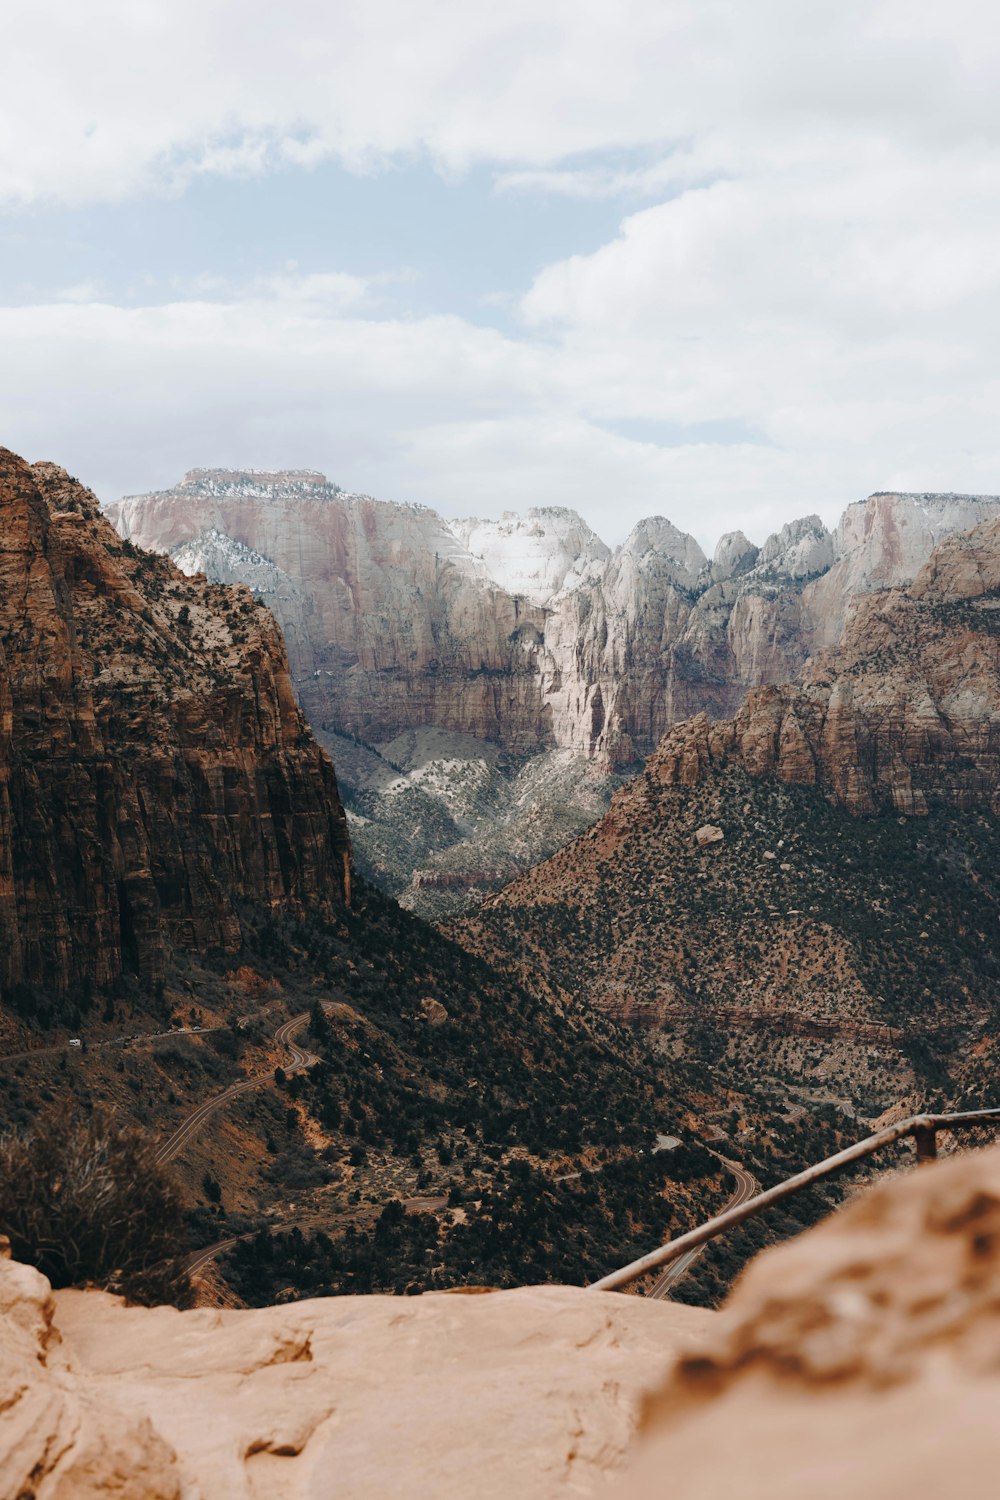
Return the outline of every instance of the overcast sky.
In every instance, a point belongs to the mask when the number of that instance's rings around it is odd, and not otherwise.
[[[0,60],[0,444],[63,463],[105,498],[172,484],[191,466],[318,467],[345,486],[466,516],[549,503],[573,505],[612,543],[641,515],[664,514],[708,544],[737,526],[757,540],[789,517],[817,510],[827,521],[874,488],[1000,491],[1000,15],[996,3],[962,0],[379,0],[5,0]]]

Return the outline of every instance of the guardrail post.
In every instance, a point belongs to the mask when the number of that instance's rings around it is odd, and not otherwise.
[[[916,1148],[916,1160],[918,1166],[924,1166],[932,1163],[937,1158],[936,1130],[932,1125],[923,1125],[915,1127],[913,1134]]]

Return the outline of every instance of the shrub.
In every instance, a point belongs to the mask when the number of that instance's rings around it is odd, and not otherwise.
[[[0,1232],[9,1236],[15,1258],[37,1266],[56,1288],[92,1284],[146,1305],[167,1302],[183,1305],[189,1298],[189,1284],[182,1265],[183,1225],[179,1195],[170,1177],[156,1161],[154,1141],[142,1131],[100,1115],[68,1123],[59,1111],[43,1114],[28,1132],[0,1136]]]

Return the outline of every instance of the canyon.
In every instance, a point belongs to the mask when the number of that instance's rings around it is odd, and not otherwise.
[[[183,1210],[183,1251],[258,1230],[251,1261],[226,1268],[251,1300],[281,1289],[416,1291],[466,1283],[577,1280],[664,1231],[666,1222],[690,1223],[724,1191],[718,1160],[695,1149],[704,1094],[678,1072],[669,1089],[645,1046],[595,1013],[565,1010],[480,961],[390,900],[356,871],[333,766],[297,706],[276,619],[246,588],[185,576],[167,556],[144,552],[112,529],[90,492],[53,464],[28,464],[5,450],[0,470],[0,1136],[46,1131],[54,1152],[86,1123],[113,1116],[167,1145]],[[686,1151],[669,1157],[649,1154],[659,1129],[685,1133]],[[31,1235],[5,1199],[3,1227],[20,1250]]]
[[[106,509],[121,534],[144,547],[169,553],[184,572],[247,585],[273,611],[285,634],[298,701],[338,765],[360,867],[413,909],[438,920],[468,907],[578,834],[605,809],[623,774],[634,772],[672,726],[704,711],[713,719],[731,716],[754,687],[794,681],[815,652],[837,643],[854,605],[875,590],[911,583],[938,541],[998,515],[997,497],[885,493],[849,506],[832,533],[814,515],[792,522],[757,546],[738,531],[721,538],[710,561],[697,542],[661,517],[644,520],[612,551],[572,510],[541,506],[493,520],[447,520],[430,509],[346,493],[319,473],[194,470],[173,490],[123,498]]]

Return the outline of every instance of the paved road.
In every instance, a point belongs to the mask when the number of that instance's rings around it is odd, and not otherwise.
[[[173,1160],[207,1120],[230,1100],[244,1093],[273,1083],[272,1074],[263,1074],[252,1078],[241,1080],[198,1106],[157,1150],[156,1161],[161,1164]],[[274,1034],[274,1039],[288,1048],[290,1055],[285,1071],[290,1074],[302,1071],[315,1065],[320,1059],[297,1044],[293,1037],[309,1023],[310,1012],[302,1012],[279,1026]]]
[[[657,1280],[649,1295],[652,1299],[665,1299],[705,1249],[703,1245],[689,1251],[667,1266]],[[724,1212],[739,1205],[756,1195],[759,1190],[759,1185],[753,1176],[742,1168],[724,1158],[719,1157],[728,1171],[736,1179],[737,1187],[720,1212]]]
[[[111,1047],[123,1047],[130,1042],[141,1043],[192,1035],[205,1035],[228,1028],[219,1024],[213,1027],[180,1027],[159,1033],[147,1033],[129,1034],[108,1039],[86,1042],[87,1050]],[[18,1062],[44,1056],[61,1054],[80,1055],[84,1049],[71,1048],[67,1040],[54,1045],[36,1048],[0,1057],[0,1065]]]

